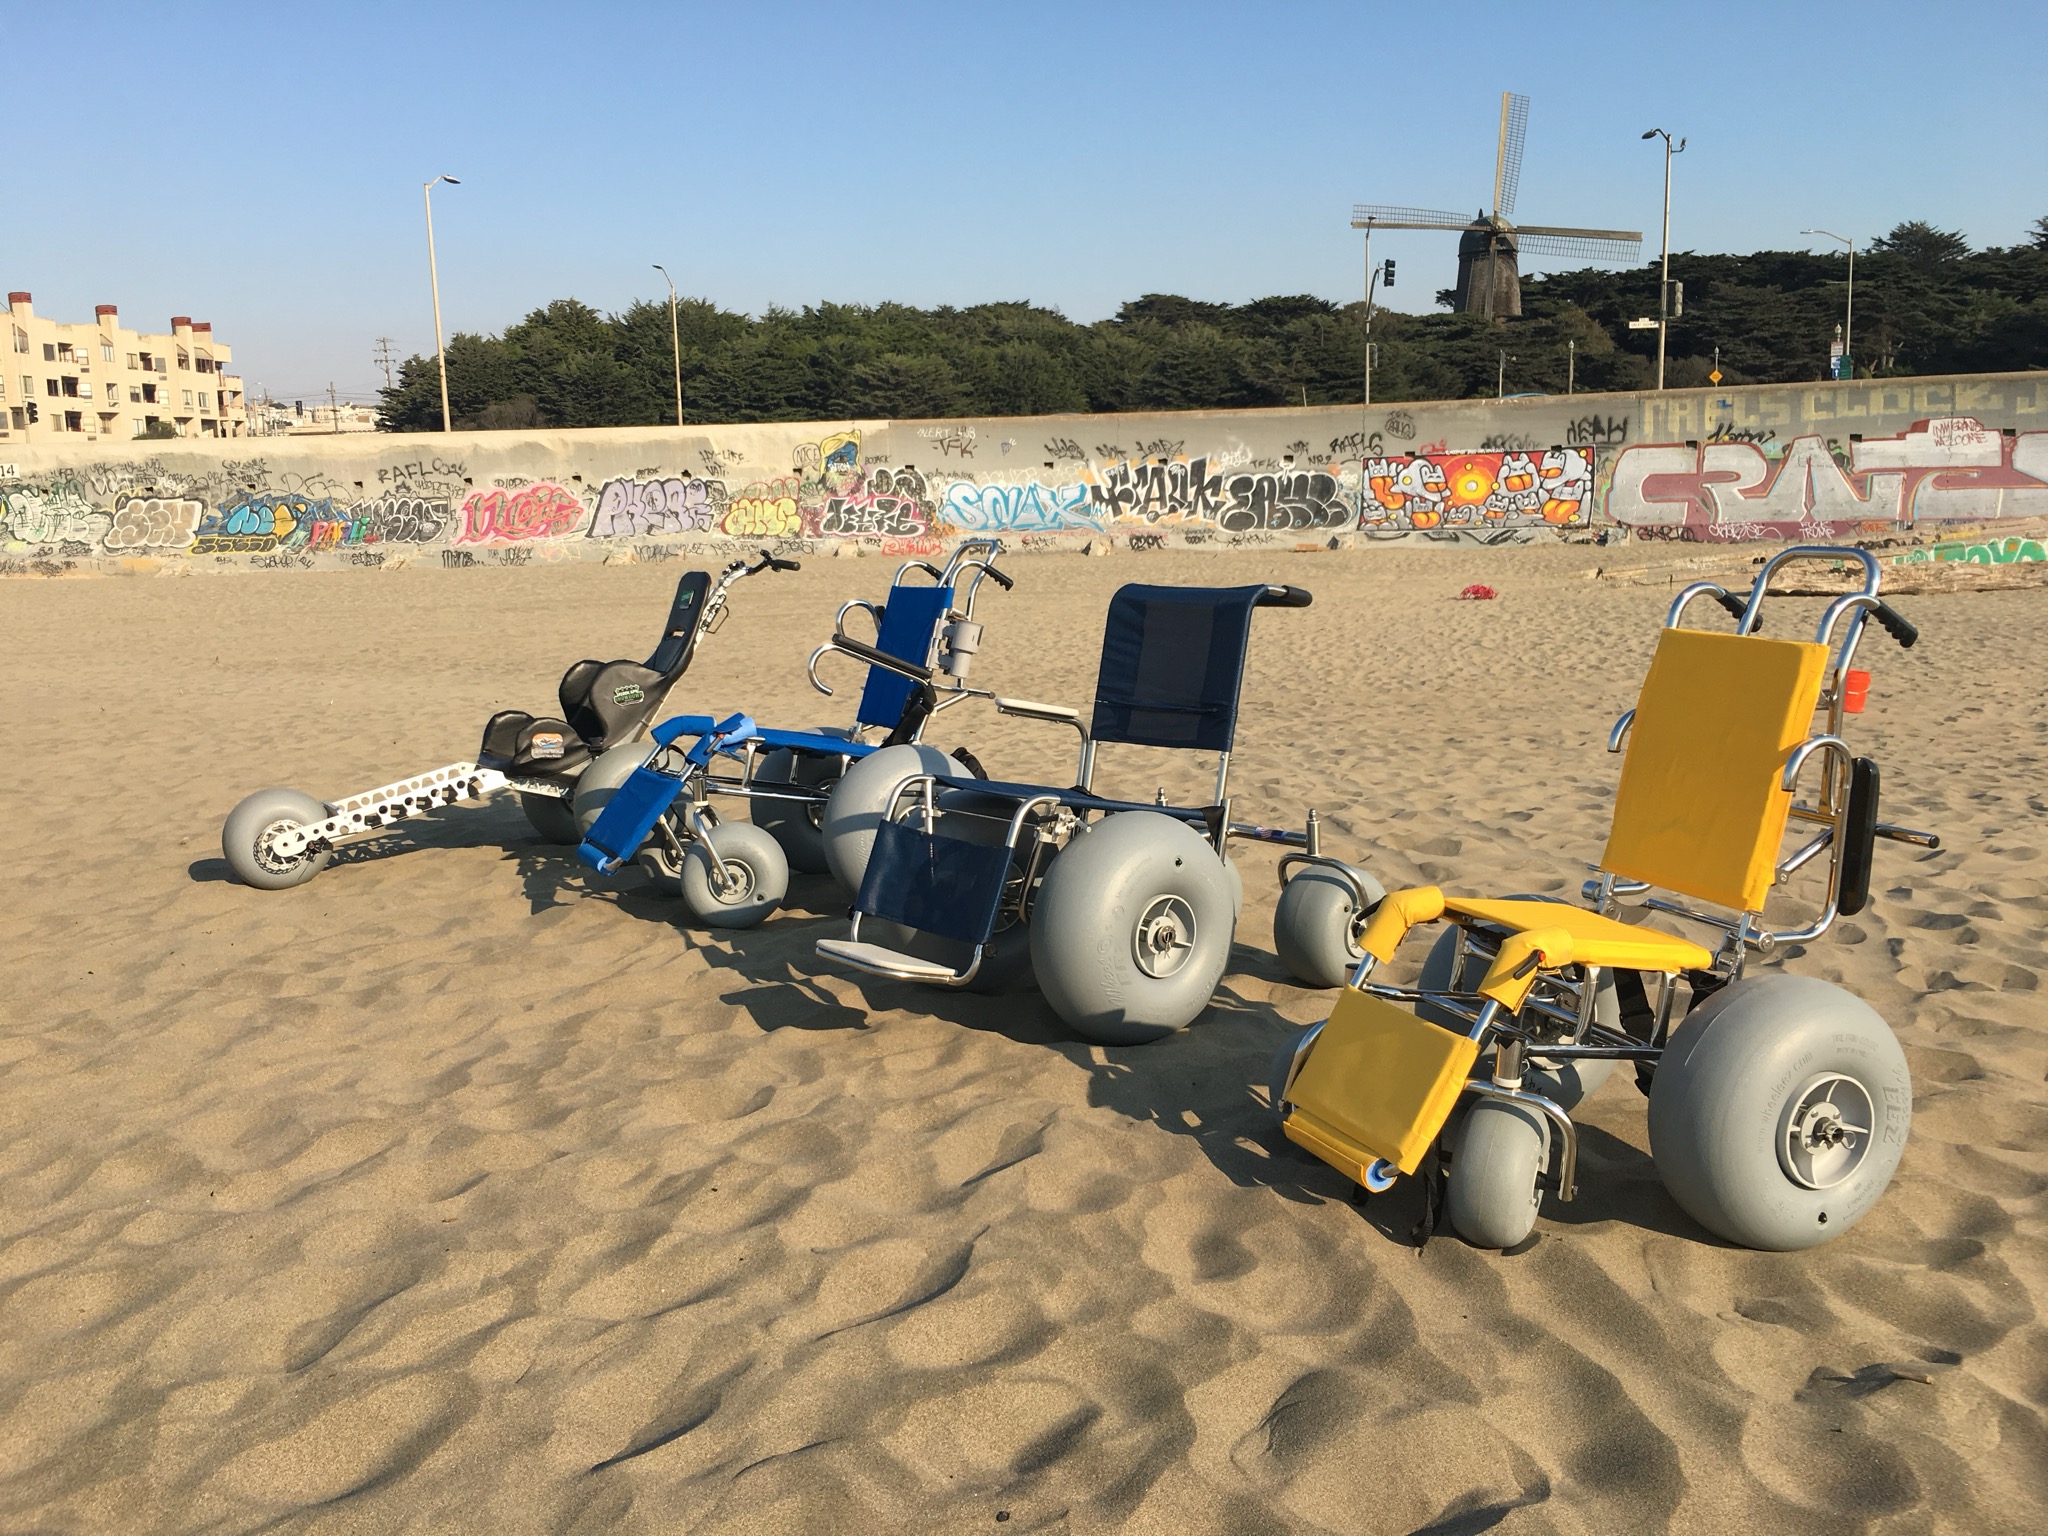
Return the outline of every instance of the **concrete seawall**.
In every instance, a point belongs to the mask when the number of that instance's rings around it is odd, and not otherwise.
[[[0,450],[0,574],[288,568],[671,558],[768,543],[784,549],[874,546],[890,554],[930,553],[962,535],[994,534],[1021,545],[1291,544],[1311,540],[1510,544],[1616,524],[1641,537],[1703,542],[1800,537],[1883,539],[1929,525],[2048,515],[2048,374],[2006,374],[1502,400],[1131,415],[127,442],[86,439]]]

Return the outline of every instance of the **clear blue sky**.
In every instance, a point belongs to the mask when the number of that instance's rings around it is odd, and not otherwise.
[[[1655,251],[1663,166],[1649,126],[1690,137],[1675,173],[1673,248],[1720,252],[1800,246],[1814,224],[1866,238],[1911,217],[1962,230],[1975,244],[2013,244],[2048,207],[2038,74],[2048,55],[2048,5],[2033,3],[1459,3],[856,3],[601,4],[30,5],[6,8],[8,154],[0,203],[0,283],[33,291],[39,313],[76,320],[113,301],[127,323],[161,330],[173,312],[213,321],[247,379],[287,398],[372,393],[374,338],[392,336],[402,354],[433,347],[419,185],[440,171],[465,181],[435,192],[442,288],[448,329],[496,330],[549,299],[573,295],[606,310],[667,291],[649,263],[665,261],[684,291],[745,312],[817,302],[1032,300],[1087,322],[1150,290],[1227,301],[1301,291],[1346,301],[1363,283],[1354,200],[1472,210],[1489,201],[1500,91],[1532,96],[1521,220],[1643,229]],[[1425,311],[1454,277],[1454,236],[1407,233],[1374,241],[1400,264],[1394,306]]]

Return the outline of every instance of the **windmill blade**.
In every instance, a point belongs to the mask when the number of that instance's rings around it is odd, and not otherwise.
[[[1497,157],[1494,209],[1496,219],[1511,220],[1517,197],[1529,109],[1529,97],[1523,94],[1503,92],[1501,120]]]
[[[1522,256],[1553,256],[1585,261],[1635,264],[1640,260],[1641,238],[1618,238],[1599,236],[1589,232],[1583,236],[1517,231],[1513,237],[1515,245]]]
[[[1437,210],[1387,205],[1354,205],[1351,227],[1358,228],[1370,224],[1376,227],[1414,229],[1454,229],[1461,230],[1485,227],[1483,221],[1470,216]]]
[[[1515,226],[1513,232],[1519,234],[1593,239],[1640,243],[1643,237],[1642,232],[1619,230],[1553,226],[1522,225]]]

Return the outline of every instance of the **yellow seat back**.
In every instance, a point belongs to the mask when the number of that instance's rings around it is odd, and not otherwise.
[[[1760,912],[1771,884],[1792,798],[1779,784],[1789,754],[1810,732],[1828,655],[1825,645],[1668,627],[1663,632],[1636,707],[1602,869],[1711,903],[1747,912]]]

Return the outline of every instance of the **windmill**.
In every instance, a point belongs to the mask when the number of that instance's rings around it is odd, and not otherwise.
[[[1498,319],[1521,314],[1518,263],[1520,253],[1597,261],[1632,263],[1639,259],[1642,232],[1513,224],[1530,100],[1526,95],[1503,92],[1492,213],[1481,212],[1471,217],[1437,210],[1381,205],[1355,205],[1351,225],[1366,230],[1368,243],[1373,229],[1437,229],[1462,231],[1454,309]]]

